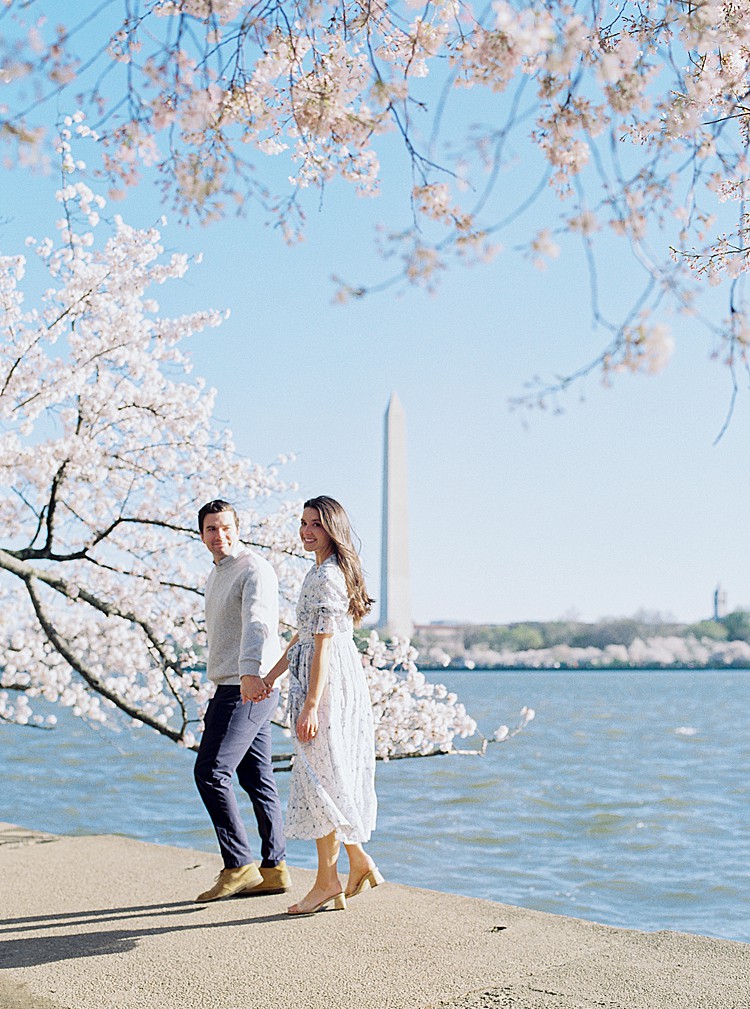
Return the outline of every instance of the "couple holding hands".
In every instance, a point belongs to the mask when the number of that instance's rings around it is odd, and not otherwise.
[[[346,899],[382,882],[382,876],[363,846],[374,828],[376,816],[374,732],[370,699],[361,660],[353,638],[353,628],[369,611],[373,602],[368,595],[346,512],[336,500],[322,495],[304,502],[299,532],[304,548],[315,554],[315,563],[304,579],[297,607],[297,632],[282,654],[278,636],[278,580],[270,563],[241,544],[237,514],[230,503],[217,499],[201,507],[198,517],[200,536],[215,561],[206,585],[205,604],[208,649],[207,676],[217,686],[204,718],[204,730],[195,765],[195,781],[215,829],[224,864],[214,886],[195,899],[203,903],[241,892],[256,895],[286,892],[292,884],[285,859],[285,836],[316,841],[318,864],[314,886],[303,899],[288,908],[289,915],[311,914],[330,906],[344,910]],[[275,681],[289,671],[289,713],[295,751],[285,829],[272,766],[271,718],[279,702]],[[261,843],[261,865],[255,864],[232,785],[234,772],[253,805]],[[339,851],[343,842],[349,861],[348,883],[342,888],[337,871]]]

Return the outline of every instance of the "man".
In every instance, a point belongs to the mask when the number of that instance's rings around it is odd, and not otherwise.
[[[281,653],[278,635],[278,580],[270,563],[240,543],[238,517],[231,503],[215,499],[199,509],[198,522],[201,538],[213,557],[214,566],[206,584],[205,607],[208,648],[207,675],[217,686],[206,712],[204,730],[195,765],[195,781],[215,829],[224,865],[213,887],[197,896],[197,902],[207,902],[245,891],[255,894],[286,892],[292,883],[286,866],[282,811],[271,763],[272,744],[270,719],[278,704],[278,690],[269,693],[260,677],[274,665]],[[234,771],[253,804],[261,842],[261,865],[255,864],[232,784]]]

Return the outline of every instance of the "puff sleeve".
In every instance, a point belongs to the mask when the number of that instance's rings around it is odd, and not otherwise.
[[[311,634],[320,634],[351,633],[351,619],[348,614],[349,600],[344,577],[337,565],[323,565],[320,570],[320,581],[311,603]]]

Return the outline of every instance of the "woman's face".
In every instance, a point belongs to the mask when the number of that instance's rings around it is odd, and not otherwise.
[[[318,510],[307,506],[303,511],[300,524],[300,536],[305,550],[314,551],[319,562],[333,552],[333,544],[331,538],[323,527]]]

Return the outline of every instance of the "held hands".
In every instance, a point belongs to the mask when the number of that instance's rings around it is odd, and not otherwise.
[[[312,741],[316,736],[318,729],[318,712],[317,705],[306,701],[298,718],[296,726],[296,734],[299,741],[304,743]]]
[[[264,700],[270,696],[272,690],[272,686],[265,682],[262,677],[253,675],[243,675],[240,679],[240,688],[242,703],[259,701]]]

